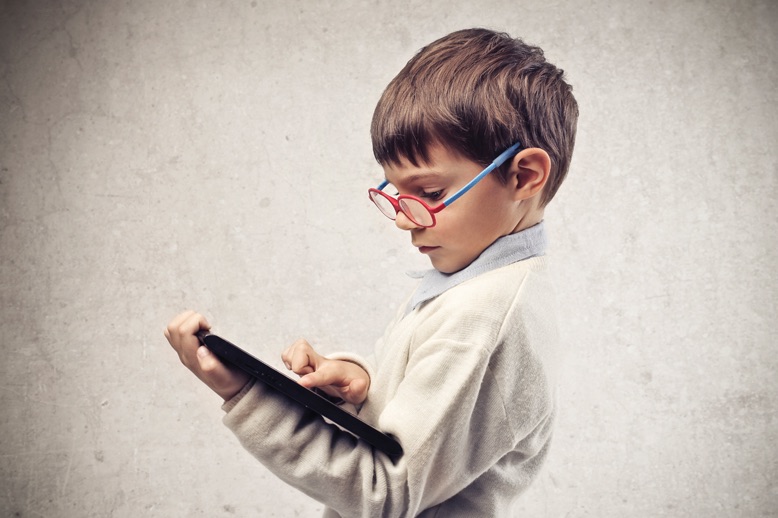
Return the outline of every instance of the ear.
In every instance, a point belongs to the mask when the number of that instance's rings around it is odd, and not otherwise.
[[[549,177],[551,164],[551,160],[548,154],[545,150],[538,148],[528,148],[523,150],[512,159],[511,166],[508,177],[509,184],[515,189],[515,200],[523,200],[531,198],[541,193]]]

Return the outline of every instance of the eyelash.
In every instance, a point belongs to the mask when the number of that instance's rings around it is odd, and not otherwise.
[[[429,192],[424,192],[424,190],[421,194],[421,197],[424,198],[429,199],[433,201],[436,201],[441,198],[443,194],[443,190],[437,190],[439,191]]]
[[[442,190],[438,190],[430,192],[422,191],[419,193],[419,197],[422,198],[427,199],[431,201],[436,201],[442,198],[444,191]],[[392,189],[393,197],[396,197],[400,195],[399,191],[396,189]]]

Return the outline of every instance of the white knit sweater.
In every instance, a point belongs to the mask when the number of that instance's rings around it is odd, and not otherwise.
[[[328,506],[325,517],[483,517],[508,515],[514,499],[530,485],[547,453],[555,412],[555,385],[559,359],[553,292],[547,274],[545,256],[520,261],[479,275],[418,306],[406,316],[401,311],[378,343],[368,397],[360,412],[359,417],[398,439],[406,453],[395,461],[300,407],[294,406],[260,384],[250,385],[225,405],[225,424],[236,434],[243,446],[279,477]]]

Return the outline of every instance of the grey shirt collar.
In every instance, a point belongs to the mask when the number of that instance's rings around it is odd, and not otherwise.
[[[419,285],[411,298],[405,311],[406,315],[421,304],[434,298],[457,285],[489,271],[526,259],[544,254],[547,247],[547,238],[544,221],[522,231],[499,238],[482,252],[472,263],[460,271],[450,274],[442,273],[435,269],[419,272],[409,272],[409,276],[422,279]]]

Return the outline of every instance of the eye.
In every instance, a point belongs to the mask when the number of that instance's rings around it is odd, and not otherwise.
[[[443,190],[439,190],[431,192],[424,191],[421,193],[421,197],[424,198],[434,201],[439,200],[443,195]]]

